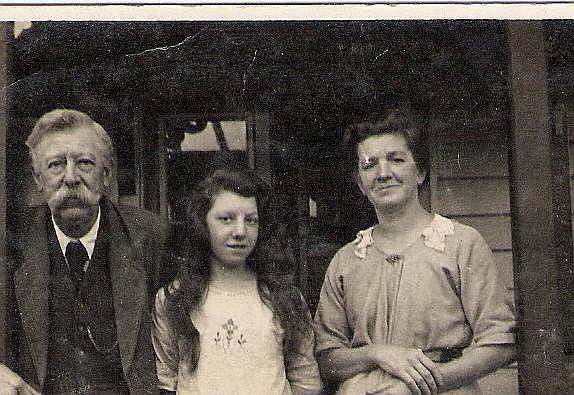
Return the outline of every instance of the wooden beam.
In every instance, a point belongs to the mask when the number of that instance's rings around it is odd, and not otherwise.
[[[8,317],[8,279],[6,253],[6,164],[6,146],[7,126],[8,104],[7,91],[9,58],[7,41],[9,36],[9,30],[13,28],[13,24],[6,22],[0,22],[0,141],[3,143],[0,148],[0,361],[5,361],[8,353],[7,347]]]
[[[421,196],[421,201],[424,207],[429,211],[438,213],[440,208],[439,201],[439,181],[440,167],[441,153],[443,149],[443,139],[438,139],[436,127],[432,127],[429,131],[429,157],[430,159],[429,174],[427,174],[428,182],[428,187],[426,192],[426,196]]]
[[[158,146],[159,146],[157,159],[158,161],[158,171],[159,215],[169,221],[169,208],[168,195],[169,191],[168,184],[168,159],[166,143],[166,125],[164,121],[160,121],[158,124]]]
[[[560,266],[557,267],[559,275],[558,291],[560,295],[562,332],[565,344],[564,348],[566,353],[574,354],[574,299],[572,295],[574,291],[574,261],[572,231],[572,217],[570,177],[569,148],[569,137],[567,127],[567,112],[564,98],[556,97],[552,101],[552,151],[554,224],[555,228],[554,240],[555,246],[555,258]]]
[[[248,161],[250,167],[255,170],[256,174],[269,185],[272,186],[272,174],[270,154],[271,148],[270,135],[271,119],[270,114],[258,111],[246,113],[246,129],[248,145],[247,149]]]
[[[555,256],[555,243],[556,227],[553,218],[555,212],[553,204],[552,135],[550,124],[547,81],[548,77],[546,61],[543,24],[539,21],[512,21],[507,24],[509,47],[513,118],[509,159],[513,257],[517,312],[519,321],[519,341],[518,364],[520,392],[524,394],[568,394],[561,327],[560,280],[560,263]]]
[[[300,168],[297,183],[298,183],[297,194],[297,222],[298,244],[298,253],[297,278],[298,288],[307,300],[309,297],[309,279],[308,256],[308,249],[310,230],[309,196],[307,188],[308,182],[304,169]]]
[[[145,208],[144,193],[144,144],[143,121],[143,111],[141,102],[138,96],[132,99],[131,104],[133,109],[132,128],[132,133],[134,144],[134,166],[135,192],[138,203],[138,207]]]

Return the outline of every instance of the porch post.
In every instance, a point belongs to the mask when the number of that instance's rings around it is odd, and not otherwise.
[[[7,320],[8,316],[7,311],[8,307],[8,287],[6,249],[6,172],[6,146],[8,105],[7,90],[9,59],[9,55],[7,42],[12,33],[13,25],[9,22],[0,22],[0,142],[2,142],[0,149],[0,361],[6,361],[8,353],[7,334],[9,327]]]
[[[509,157],[513,258],[517,309],[519,324],[518,340],[519,344],[518,360],[519,386],[521,394],[568,394],[564,355],[564,342],[560,324],[561,320],[560,290],[561,264],[557,258],[555,240],[558,235],[554,220],[555,209],[553,204],[552,135],[549,110],[548,77],[545,53],[543,24],[539,21],[510,21],[507,26],[510,61],[510,75],[513,115]]]

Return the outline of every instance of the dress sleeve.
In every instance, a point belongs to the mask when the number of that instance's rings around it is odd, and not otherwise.
[[[315,316],[314,325],[317,344],[316,345],[315,352],[317,356],[322,352],[327,350],[351,346],[350,336],[352,336],[352,332],[349,326],[345,309],[343,282],[343,274],[339,272],[339,266],[341,255],[338,251],[330,263],[323,283],[320,295],[320,299]]]
[[[170,326],[167,314],[166,303],[166,298],[164,288],[157,291],[152,317],[153,324],[152,329],[152,342],[156,356],[156,367],[158,379],[158,387],[163,390],[176,391],[177,387],[178,368],[179,356],[177,343],[174,332]]]
[[[469,241],[462,241],[459,262],[461,273],[461,301],[467,318],[473,331],[473,343],[478,346],[515,343],[515,329],[516,325],[512,301],[505,296],[506,291],[500,280],[499,271],[491,251],[483,237],[476,230],[471,229]]]
[[[306,391],[311,392],[320,393],[321,389],[321,381],[317,362],[314,355],[315,339],[313,329],[310,327],[298,342],[298,350],[289,353],[286,357],[286,375],[291,387],[297,387]],[[301,296],[301,303],[303,303],[306,311],[309,311],[302,295]],[[311,319],[309,313],[309,320]]]

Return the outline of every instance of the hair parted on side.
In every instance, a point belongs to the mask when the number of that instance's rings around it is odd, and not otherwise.
[[[256,246],[245,262],[256,273],[258,293],[263,302],[272,310],[275,323],[284,331],[284,349],[289,352],[295,350],[301,333],[312,330],[308,310],[299,291],[289,282],[289,276],[277,274],[282,272],[281,267],[290,265],[291,258],[281,244],[274,242],[272,221],[269,211],[270,191],[266,184],[250,170],[226,169],[217,169],[195,187],[189,200],[187,214],[188,238],[181,257],[176,258],[179,269],[176,279],[177,287],[167,286],[164,289],[166,293],[168,318],[183,349],[178,350],[192,372],[197,366],[200,353],[199,334],[190,318],[190,312],[195,311],[202,303],[207,291],[211,274],[210,265],[211,246],[206,221],[207,214],[219,194],[223,192],[233,192],[244,197],[255,197],[257,206],[259,221],[259,231]]]
[[[428,173],[430,164],[428,140],[424,129],[418,125],[412,112],[406,107],[399,107],[384,110],[360,122],[352,124],[346,129],[343,139],[344,160],[346,165],[351,170],[352,174],[356,175],[358,171],[358,164],[359,160],[357,150],[357,145],[368,138],[374,136],[379,136],[387,134],[391,134],[403,136],[412,154],[418,170]]]
[[[34,169],[37,169],[36,156],[36,148],[43,138],[50,134],[58,132],[68,132],[83,127],[91,128],[101,143],[101,151],[103,155],[103,164],[111,171],[114,167],[114,150],[112,140],[102,126],[96,122],[85,113],[71,109],[56,109],[46,113],[38,119],[26,141],[27,145]]]

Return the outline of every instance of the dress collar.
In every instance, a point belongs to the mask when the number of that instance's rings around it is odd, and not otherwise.
[[[439,214],[435,214],[430,224],[425,228],[421,234],[424,240],[423,241],[426,246],[434,249],[440,252],[444,252],[445,248],[445,239],[447,235],[454,235],[454,224],[450,219],[443,217]],[[354,253],[358,258],[362,259],[367,256],[367,248],[374,243],[372,233],[374,226],[367,229],[359,231],[356,238],[352,243],[355,245],[354,249]]]

